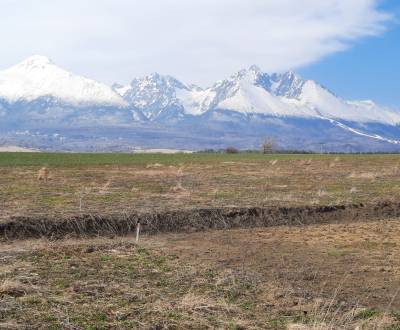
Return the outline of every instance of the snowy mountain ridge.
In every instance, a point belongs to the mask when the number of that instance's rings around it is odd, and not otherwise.
[[[304,80],[293,72],[271,75],[264,73],[255,65],[246,70],[242,70],[227,79],[216,82],[212,87],[204,89],[182,83],[172,77],[153,74],[146,77],[134,79],[131,85],[114,88],[129,104],[142,110],[148,119],[153,120],[167,108],[172,106],[180,108],[183,114],[197,116],[216,109],[222,109],[247,114],[261,114],[282,117],[290,116],[305,118],[327,118],[365,123],[374,122],[395,125],[400,123],[400,113],[385,107],[381,107],[370,101],[347,101],[340,98],[322,86],[311,80]]]
[[[266,137],[272,137],[281,148],[319,151],[323,147],[332,151],[354,150],[365,151],[400,151],[400,112],[379,105],[371,101],[346,101],[314,81],[303,79],[293,72],[267,74],[256,66],[241,70],[226,79],[218,81],[207,89],[181,82],[173,77],[154,73],[144,77],[133,79],[129,85],[115,84],[111,87],[97,81],[71,73],[58,67],[44,56],[33,56],[10,68],[0,72],[0,140],[25,147],[64,150],[131,150],[134,146],[156,148],[188,149],[223,148],[230,144],[243,148],[258,148],[261,140]]]
[[[155,120],[169,108],[173,108],[182,115],[198,116],[216,109],[228,110],[244,114],[261,114],[282,117],[325,118],[363,123],[373,122],[396,125],[400,122],[400,112],[376,105],[371,101],[347,101],[338,97],[325,88],[311,80],[304,80],[293,72],[269,75],[256,66],[242,70],[227,79],[216,82],[212,87],[205,89],[192,85],[185,84],[170,76],[165,76],[155,73],[145,77],[133,79],[130,85],[126,86],[115,84],[111,87],[93,80],[73,74],[58,67],[45,57],[36,55],[29,58],[19,64],[0,72],[0,98],[10,103],[15,103],[20,101],[31,102],[41,98],[51,97],[75,106],[85,105],[110,106],[121,108],[131,107],[139,111],[150,121]]]

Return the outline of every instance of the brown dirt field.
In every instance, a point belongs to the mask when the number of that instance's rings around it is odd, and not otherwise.
[[[383,221],[311,225],[294,227],[284,226],[259,229],[248,229],[142,236],[139,246],[134,245],[132,236],[128,238],[48,241],[44,240],[3,242],[0,257],[0,328],[13,329],[194,329],[354,329],[377,329],[394,330],[400,328],[400,234],[400,223],[397,218]]]
[[[149,237],[143,244],[149,247],[155,247],[179,256],[181,260],[212,268],[220,272],[243,273],[264,284],[266,290],[272,282],[276,288],[283,288],[291,297],[295,307],[302,302],[307,303],[318,298],[331,299],[337,289],[337,299],[351,305],[357,304],[383,310],[387,309],[400,310],[400,231],[400,220],[394,219],[380,222],[315,225],[299,227],[279,227],[264,229],[245,229],[187,234],[174,234]],[[268,304],[279,309],[287,297],[281,301],[270,295]],[[264,302],[267,298],[265,290],[259,300]]]

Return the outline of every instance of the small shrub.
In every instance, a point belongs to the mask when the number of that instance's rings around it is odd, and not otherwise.
[[[228,154],[238,154],[239,152],[239,151],[237,148],[233,147],[229,147],[227,148],[226,148],[225,152]]]
[[[366,309],[361,311],[356,315],[355,319],[369,319],[374,317],[378,315],[379,313],[378,311],[370,309]]]

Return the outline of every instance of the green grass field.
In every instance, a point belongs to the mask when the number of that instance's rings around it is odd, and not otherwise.
[[[300,160],[304,159],[323,160],[333,159],[339,157],[349,159],[357,159],[361,161],[365,160],[375,159],[396,158],[400,157],[396,155],[329,155],[325,154],[321,155],[317,154],[271,154],[267,155],[256,153],[222,154],[203,153],[185,154],[181,153],[175,154],[137,154],[115,153],[0,153],[0,166],[80,166],[103,165],[140,165],[152,163],[158,163],[166,165],[172,165],[190,163],[202,163],[236,161],[244,161],[248,162],[259,161],[268,161],[273,159],[284,160]]]
[[[365,203],[400,199],[400,155],[314,155],[276,154],[266,155],[249,153],[233,154],[93,154],[41,153],[0,153],[0,219],[11,216],[52,215],[63,216],[83,213],[117,213],[135,211],[146,211],[196,208],[233,207],[319,205],[335,205],[361,202]],[[49,169],[49,181],[38,181],[38,172],[44,165]]]

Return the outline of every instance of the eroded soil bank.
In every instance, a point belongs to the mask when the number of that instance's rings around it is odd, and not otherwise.
[[[54,238],[92,236],[123,236],[135,231],[137,224],[141,223],[141,232],[151,234],[181,232],[192,232],[208,230],[217,230],[237,228],[246,228],[269,227],[286,225],[293,226],[300,226],[313,224],[336,223],[379,220],[380,219],[395,218],[400,216],[400,203],[394,202],[382,202],[374,204],[362,204],[327,206],[248,208],[224,208],[183,210],[149,213],[114,214],[108,215],[94,214],[90,215],[84,214],[66,218],[38,217],[16,217],[0,223],[0,236],[1,240],[35,238],[41,237]]]

